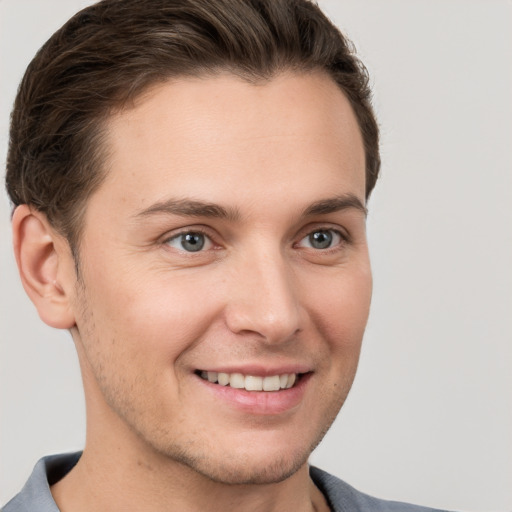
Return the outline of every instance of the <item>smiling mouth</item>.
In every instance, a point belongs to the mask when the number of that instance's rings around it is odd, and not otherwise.
[[[248,391],[278,391],[291,388],[298,383],[303,374],[297,373],[286,374],[267,376],[263,377],[259,376],[244,375],[240,373],[228,373],[209,371],[203,371],[199,370],[195,372],[199,377],[211,383],[223,386],[228,386],[237,389],[244,389]]]

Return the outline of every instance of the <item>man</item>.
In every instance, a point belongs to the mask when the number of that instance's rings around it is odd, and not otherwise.
[[[4,511],[181,510],[428,510],[371,498],[306,463],[311,452],[321,440],[345,400],[353,380],[370,303],[372,285],[365,231],[366,204],[379,172],[378,131],[370,104],[366,72],[339,31],[308,1],[105,0],[78,13],[44,45],[27,70],[14,107],[8,158],[7,187],[14,206],[13,223],[15,253],[23,285],[45,323],[72,333],[81,367],[87,407],[87,440],[83,453],[43,458],[21,493],[5,506]]]

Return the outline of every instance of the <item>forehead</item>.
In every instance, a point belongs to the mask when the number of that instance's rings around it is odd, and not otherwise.
[[[325,74],[319,72],[306,74],[284,73],[266,81],[250,83],[230,74],[223,74],[215,77],[183,78],[154,86],[138,99],[133,107],[113,115],[107,123],[107,141],[110,157],[107,178],[100,190],[136,203],[138,208],[143,208],[170,193],[191,197],[207,194],[209,200],[215,201],[229,187],[242,202],[268,192],[270,185],[297,197],[318,185],[317,181],[333,181],[324,188],[332,186],[347,188],[364,202],[364,150],[359,128],[350,104],[335,82]]]

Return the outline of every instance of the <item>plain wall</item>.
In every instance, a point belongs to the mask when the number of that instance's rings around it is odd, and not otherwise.
[[[359,371],[352,391],[336,423],[311,461],[370,494],[450,509],[487,512],[512,509],[512,40],[512,3],[508,0],[325,0],[320,3],[335,22],[353,39],[372,76],[376,107],[382,130],[382,177],[370,202],[369,235],[375,283],[372,311],[364,343]],[[0,506],[21,488],[37,459],[42,455],[80,449],[84,441],[84,408],[79,371],[70,335],[44,326],[24,293],[18,278],[10,243],[10,208],[5,192],[0,194]],[[24,69],[40,45],[75,11],[91,2],[83,0],[0,0],[0,155],[5,161],[9,112]]]

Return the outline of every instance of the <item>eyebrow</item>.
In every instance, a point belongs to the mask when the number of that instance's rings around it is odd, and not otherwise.
[[[367,209],[358,197],[352,194],[346,194],[317,201],[306,208],[303,212],[302,216],[304,217],[327,214],[347,209],[355,209],[361,211],[366,217],[368,213]]]
[[[240,220],[241,216],[239,210],[235,208],[226,208],[215,203],[206,202],[198,200],[188,199],[170,199],[158,202],[143,210],[135,214],[135,218],[143,218],[155,215],[176,215],[190,217],[215,218],[228,220],[234,222]],[[303,210],[301,217],[307,217],[317,215],[323,215],[347,209],[355,209],[360,211],[366,216],[368,211],[359,198],[352,194],[346,194],[331,198],[323,199],[313,203]]]
[[[169,199],[167,200],[158,202],[139,212],[134,216],[137,218],[142,218],[160,214],[175,215],[191,217],[199,217],[224,219],[232,221],[236,221],[240,219],[240,215],[238,209],[226,208],[217,204],[191,199]]]

